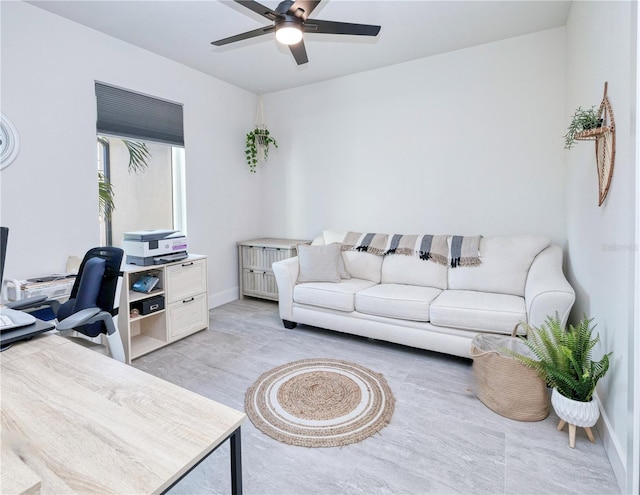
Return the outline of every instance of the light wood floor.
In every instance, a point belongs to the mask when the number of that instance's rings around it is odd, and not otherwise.
[[[590,443],[583,429],[578,429],[575,449],[569,449],[567,432],[556,431],[558,419],[553,412],[545,421],[530,423],[518,422],[501,417],[484,406],[474,395],[470,361],[300,325],[294,330],[285,330],[279,320],[276,303],[247,298],[210,311],[211,328],[134,361],[134,366],[242,411],[245,391],[260,374],[274,367],[294,360],[317,357],[351,360],[383,374],[394,392],[396,407],[391,423],[372,438],[341,448],[317,449],[289,446],[265,436],[247,420],[242,429],[244,488],[246,494],[502,494],[612,494],[620,492],[600,439],[595,430],[596,444]],[[224,445],[174,488],[171,494],[230,494],[228,445]]]

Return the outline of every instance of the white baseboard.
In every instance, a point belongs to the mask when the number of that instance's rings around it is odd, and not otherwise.
[[[616,477],[621,493],[626,493],[627,489],[627,473],[626,458],[623,454],[621,447],[613,432],[613,428],[600,399],[595,391],[594,396],[599,406],[601,414],[596,426],[614,473]]]
[[[208,308],[211,309],[236,300],[239,299],[239,289],[237,286],[236,288],[230,289],[217,293],[213,294],[209,294],[208,303]]]

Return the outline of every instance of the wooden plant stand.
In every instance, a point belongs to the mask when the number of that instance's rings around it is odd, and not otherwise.
[[[577,425],[569,424],[569,442],[570,448],[575,448],[576,426]],[[595,439],[591,430],[591,427],[584,427],[587,435],[591,443],[595,443]],[[557,430],[560,431],[565,427],[566,421],[561,419],[557,427]]]

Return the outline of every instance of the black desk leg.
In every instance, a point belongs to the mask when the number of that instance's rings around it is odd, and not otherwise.
[[[239,427],[230,437],[231,476],[232,494],[235,495],[242,495],[242,473],[241,450],[241,428]]]

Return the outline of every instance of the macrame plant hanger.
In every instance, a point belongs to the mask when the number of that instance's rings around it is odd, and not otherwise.
[[[265,137],[266,125],[264,117],[264,110],[263,106],[262,95],[260,95],[256,114],[255,123],[255,141],[257,149],[258,155],[258,161],[262,162],[266,160],[265,152],[265,148],[266,142]]]
[[[599,108],[598,115],[599,119],[602,119],[602,126],[597,128],[579,132],[575,137],[576,140],[594,140],[599,188],[599,201],[598,206],[602,205],[608,193],[614,169],[615,149],[615,121],[612,109],[607,95],[608,83],[604,82],[604,96]]]

